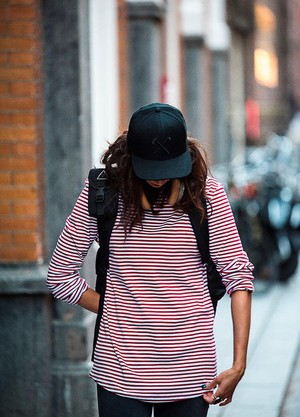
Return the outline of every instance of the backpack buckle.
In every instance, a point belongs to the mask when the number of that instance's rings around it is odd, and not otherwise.
[[[105,199],[105,195],[104,191],[107,178],[107,176],[105,170],[101,171],[97,178],[97,181],[98,185],[96,195],[96,203],[103,203]]]
[[[102,177],[102,179],[99,175],[97,179],[98,187],[97,185],[96,200],[96,205],[97,215],[103,215],[104,213],[105,192],[106,177]]]
[[[97,189],[96,196],[96,203],[103,203],[105,199],[104,191],[104,187],[101,187]]]

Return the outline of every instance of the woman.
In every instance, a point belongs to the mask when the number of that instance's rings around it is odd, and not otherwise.
[[[209,404],[226,405],[231,402],[234,391],[245,371],[250,322],[250,312],[252,285],[252,265],[242,248],[228,200],[221,185],[212,178],[207,178],[207,166],[197,141],[188,137],[184,117],[178,109],[166,104],[154,103],[138,109],[132,116],[128,130],[109,147],[103,158],[107,174],[119,195],[118,212],[110,240],[110,257],[103,311],[94,353],[94,360],[91,376],[97,383],[99,411],[101,417],[150,417],[153,407],[155,417],[206,417]],[[91,244],[98,239],[96,219],[88,214],[88,180],[60,237],[51,261],[47,283],[57,298],[98,313],[100,295],[89,287],[79,273]],[[232,367],[217,375],[215,346],[213,333],[214,311],[207,286],[206,273],[188,215],[191,204],[195,205],[203,218],[206,214],[203,204],[204,197],[207,202],[207,213],[210,239],[209,248],[211,256],[231,297],[234,338],[234,354]]]

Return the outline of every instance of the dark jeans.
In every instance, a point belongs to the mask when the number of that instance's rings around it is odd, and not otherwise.
[[[206,417],[209,405],[204,401],[202,396],[198,397],[174,402],[162,403],[156,403],[152,404],[138,400],[120,396],[108,391],[97,385],[99,413],[99,417],[151,417],[152,413],[152,407],[154,407],[154,417]]]

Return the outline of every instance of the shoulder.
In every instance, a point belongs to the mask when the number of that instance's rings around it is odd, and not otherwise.
[[[224,193],[224,189],[223,184],[212,177],[207,177],[206,186],[206,194],[208,199],[211,199],[217,193]]]
[[[89,183],[88,179],[85,179],[85,183],[78,197],[74,207],[73,209],[73,213],[77,213],[77,211],[79,215],[81,215],[86,212],[88,212],[88,208],[89,190]]]
[[[214,210],[218,210],[227,211],[230,207],[230,205],[229,200],[222,183],[211,177],[209,177],[208,179],[207,177],[206,188],[206,198],[208,202],[208,210],[212,212]]]

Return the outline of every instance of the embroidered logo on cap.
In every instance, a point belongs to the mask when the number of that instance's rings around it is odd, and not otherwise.
[[[155,144],[159,145],[155,151],[154,151],[152,155],[158,154],[157,153],[162,149],[169,155],[170,155],[170,151],[166,148],[166,144],[171,142],[172,140],[172,138],[170,137],[166,137],[163,143],[160,142],[158,138],[154,138],[152,142],[153,146]]]

